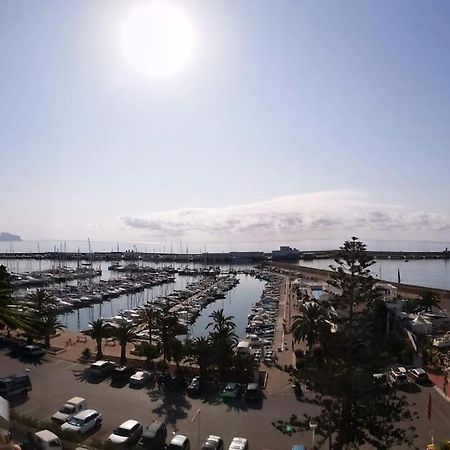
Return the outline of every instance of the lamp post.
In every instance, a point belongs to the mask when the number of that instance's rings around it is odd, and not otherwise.
[[[315,430],[317,429],[318,423],[313,421],[310,421],[309,424],[309,426],[312,431],[312,445],[314,449],[315,443]]]

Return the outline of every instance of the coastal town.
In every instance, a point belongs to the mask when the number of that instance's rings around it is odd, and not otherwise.
[[[22,447],[33,446],[46,433],[46,438],[64,448],[102,448],[114,445],[110,434],[120,425],[134,420],[139,428],[126,442],[138,448],[183,448],[188,444],[193,448],[288,448],[298,445],[314,448],[333,438],[312,419],[304,426],[293,417],[313,417],[319,411],[313,382],[302,373],[315,353],[327,345],[318,334],[319,328],[328,323],[330,336],[337,335],[344,312],[331,305],[343,293],[333,280],[333,272],[315,269],[290,262],[272,261],[246,268],[238,265],[225,268],[202,266],[147,266],[145,262],[133,263],[126,259],[109,264],[110,279],[106,281],[90,266],[10,274],[2,267],[2,296],[8,295],[11,310],[25,317],[38,313],[44,320],[41,331],[31,332],[3,319],[1,342],[0,394],[9,400],[11,409],[5,416],[12,440]],[[446,313],[449,292],[374,279],[372,291],[377,293],[387,316],[383,320],[386,335],[394,342],[388,363],[374,361],[373,383],[382,385],[388,395],[403,395],[407,403],[407,411],[414,415],[415,437],[411,442],[423,448],[448,439],[447,371],[450,345],[450,320]],[[68,330],[57,319],[69,310],[83,310],[99,303],[114,303],[117,298],[176,281],[175,277],[191,280],[185,287],[152,299],[143,297],[142,304],[91,321],[86,329]],[[233,316],[225,316],[220,305],[240,282],[248,277],[264,282],[261,298],[254,298],[246,319],[245,336],[237,336]],[[81,403],[77,416],[96,411],[95,426],[85,432],[69,426],[71,414],[58,421],[53,417],[61,406],[63,412],[74,398]],[[191,337],[189,331],[204,309],[214,307],[208,318],[205,337]],[[164,428],[164,438],[157,447],[149,446],[148,430],[159,426]],[[325,313],[325,320],[316,314],[320,309]],[[315,329],[307,331],[310,320]]]

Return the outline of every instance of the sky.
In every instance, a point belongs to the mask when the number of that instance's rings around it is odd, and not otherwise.
[[[120,40],[124,21],[135,8],[156,2],[90,0],[56,1],[6,0],[0,3],[0,209],[0,231],[20,234],[23,239],[103,240],[210,243],[236,245],[248,242],[284,244],[305,239],[345,239],[355,234],[366,239],[405,239],[446,240],[450,233],[450,26],[450,3],[446,1],[280,1],[249,0],[238,2],[214,0],[169,2],[190,23],[196,42],[185,65],[173,74],[157,77],[140,73],[130,66]]]

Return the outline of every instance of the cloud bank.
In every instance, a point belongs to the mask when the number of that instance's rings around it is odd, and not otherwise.
[[[367,232],[417,232],[431,234],[450,230],[450,216],[438,213],[413,211],[403,206],[373,203],[354,191],[331,191],[280,197],[261,202],[214,208],[184,208],[152,213],[136,216],[125,216],[120,218],[123,224],[130,228],[144,232],[147,236],[164,237],[196,237],[213,238],[218,236],[245,239],[302,236],[319,236],[337,232],[345,234]]]

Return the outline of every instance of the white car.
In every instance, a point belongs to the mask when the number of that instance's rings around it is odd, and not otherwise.
[[[143,427],[138,421],[134,420],[128,420],[123,423],[117,428],[114,431],[108,438],[108,442],[117,445],[122,445],[132,443],[137,441],[142,435]]]
[[[102,414],[92,409],[88,409],[83,411],[82,411],[69,419],[68,421],[61,425],[61,429],[78,433],[83,434],[87,433],[94,428],[101,425],[102,421]]]
[[[229,450],[248,450],[248,440],[245,438],[238,437],[234,437],[229,447]]]
[[[151,377],[151,376],[150,372],[146,371],[137,371],[135,374],[130,377],[129,382],[129,386],[132,387],[140,387],[144,386],[150,381]]]

